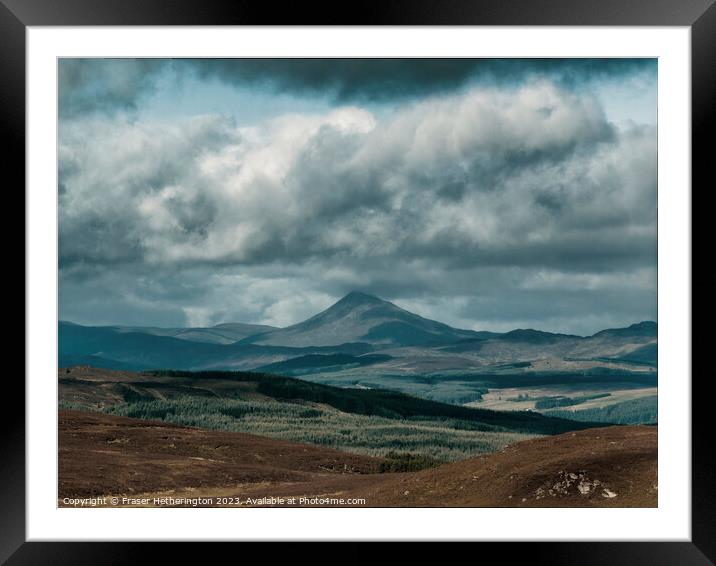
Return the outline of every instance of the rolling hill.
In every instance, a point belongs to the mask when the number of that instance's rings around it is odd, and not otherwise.
[[[341,353],[356,355],[373,351],[369,344],[344,344],[337,348],[327,347],[293,348],[289,347],[257,345],[238,341],[230,344],[220,344],[203,340],[196,341],[148,332],[120,330],[116,327],[89,327],[61,321],[58,330],[59,366],[88,365],[113,369],[133,369],[138,370],[164,368],[197,369],[249,369],[292,358],[314,353],[329,354]]]
[[[658,481],[657,472],[658,432],[656,427],[609,427],[523,441],[510,446],[500,452],[409,474],[398,474],[374,485],[366,482],[353,495],[382,506],[403,507],[656,507],[658,503]]]
[[[179,488],[214,488],[266,482],[298,482],[346,473],[363,474],[378,472],[381,459],[358,455],[306,444],[300,444],[253,435],[187,428],[157,421],[148,421],[98,413],[75,411],[61,411],[59,417],[59,500],[68,497],[90,497],[111,494],[135,495],[139,493],[162,491]]]
[[[285,506],[287,498],[296,497],[296,506],[441,507],[657,507],[657,486],[657,427],[610,427],[521,441],[498,452],[415,472],[379,474],[385,459],[352,454],[331,449],[248,434],[183,427],[167,423],[76,411],[59,411],[59,506],[70,506],[71,498],[119,496],[118,506],[159,506],[153,498],[211,498],[198,506]]]
[[[250,336],[257,334],[271,331],[277,328],[265,325],[238,323],[224,323],[209,327],[172,328],[123,326],[110,327],[121,333],[137,333],[171,337],[192,342],[203,342],[217,344],[231,344]]]
[[[136,403],[138,411],[155,418],[176,415],[178,405],[167,403],[173,399],[181,401],[191,397],[200,402],[217,399],[264,403],[286,403],[317,404],[326,409],[345,413],[379,417],[398,420],[416,418],[454,419],[474,423],[486,431],[507,431],[536,434],[552,434],[595,426],[594,424],[549,417],[533,412],[504,412],[452,405],[419,398],[395,391],[371,389],[349,389],[333,387],[270,374],[249,372],[217,372],[153,371],[142,373],[106,370],[89,367],[64,368],[58,372],[59,400],[66,406],[89,409],[113,410],[114,406],[126,413],[126,403]],[[221,412],[231,404],[223,403],[217,404],[217,412]],[[228,408],[229,414],[238,414],[237,410]]]

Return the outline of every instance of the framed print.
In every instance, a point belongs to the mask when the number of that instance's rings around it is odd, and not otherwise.
[[[109,552],[122,564],[141,541],[497,541],[508,557],[560,563],[709,563],[716,556],[706,387],[692,367],[692,185],[704,183],[707,159],[704,139],[714,95],[714,9],[709,2],[661,3],[648,9],[633,1],[596,7],[583,3],[392,3],[353,22],[326,21],[326,14],[269,14],[252,6],[176,4],[169,14],[160,2],[143,5],[3,1],[3,114],[12,149],[7,162],[26,189],[26,382],[7,385],[18,412],[7,424],[2,549],[11,564],[50,562],[60,545],[72,563],[93,563]]]

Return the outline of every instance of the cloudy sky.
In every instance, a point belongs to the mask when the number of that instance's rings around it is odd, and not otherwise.
[[[377,295],[421,315],[464,328],[495,330],[530,328],[582,334],[656,318],[656,60],[405,59],[401,60],[272,60],[62,59],[59,63],[59,118],[60,318],[83,324],[122,324],[163,326],[208,325],[232,321],[288,325],[309,317],[354,289]]]

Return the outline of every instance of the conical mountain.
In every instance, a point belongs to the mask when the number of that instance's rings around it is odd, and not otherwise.
[[[446,343],[477,336],[473,331],[456,329],[444,324],[421,317],[380,298],[360,292],[351,292],[327,309],[303,322],[281,329],[261,334],[248,338],[246,342],[265,345],[302,347],[315,346],[334,346],[346,343],[359,342],[385,346],[411,346]]]

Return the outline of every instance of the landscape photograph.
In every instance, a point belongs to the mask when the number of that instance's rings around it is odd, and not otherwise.
[[[657,132],[657,60],[620,58],[270,59],[59,58],[58,63],[58,507],[138,507],[370,507],[658,507]]]

